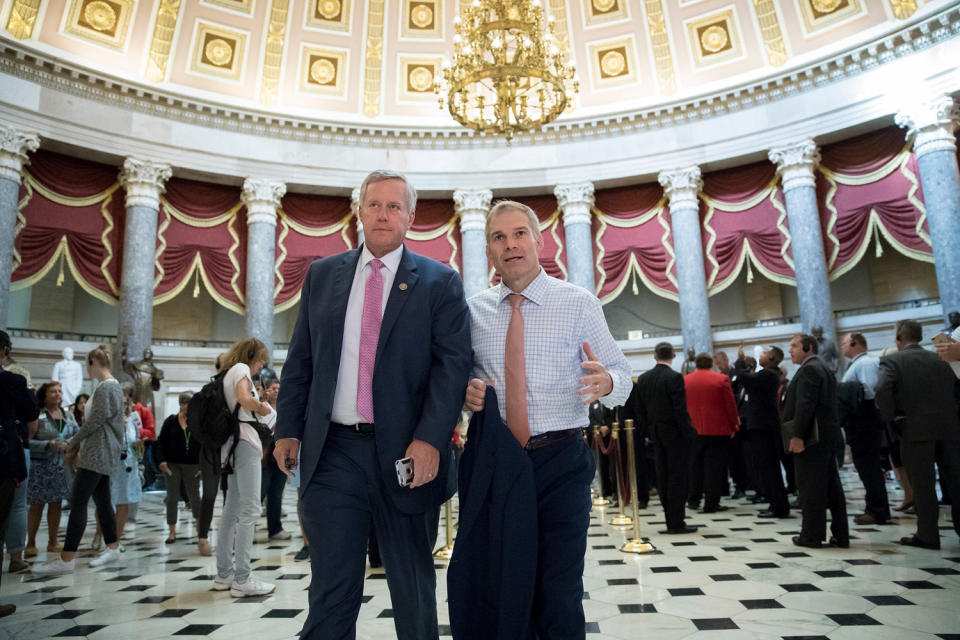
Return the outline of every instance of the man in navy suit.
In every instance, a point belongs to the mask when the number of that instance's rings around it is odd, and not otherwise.
[[[280,468],[292,473],[299,452],[302,478],[302,518],[310,549],[312,573],[308,615],[301,638],[329,640],[354,637],[363,590],[366,545],[371,519],[378,534],[399,640],[438,639],[433,548],[436,541],[440,506],[449,496],[449,442],[458,419],[471,366],[469,318],[459,275],[444,265],[406,250],[402,242],[415,217],[416,191],[400,173],[376,170],[361,185],[359,216],[366,236],[363,248],[315,261],[310,267],[301,294],[299,314],[283,371],[283,384],[279,399],[275,454]],[[408,457],[413,459],[414,475],[410,487],[399,486],[394,461]]]

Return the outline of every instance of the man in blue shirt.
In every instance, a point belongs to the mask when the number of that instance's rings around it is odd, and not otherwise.
[[[532,614],[535,634],[542,639],[585,638],[582,578],[591,505],[590,486],[595,470],[594,460],[582,437],[582,428],[589,426],[588,405],[597,399],[610,408],[624,403],[631,389],[630,366],[609,333],[599,300],[589,291],[546,275],[537,258],[543,244],[535,212],[518,202],[500,201],[489,212],[486,226],[487,254],[503,282],[468,299],[474,359],[474,377],[467,386],[466,403],[471,411],[483,410],[487,383],[496,388],[500,415],[532,462],[536,484],[538,529],[537,571]]]

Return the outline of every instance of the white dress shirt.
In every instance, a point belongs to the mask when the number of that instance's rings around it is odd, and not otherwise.
[[[371,272],[370,261],[375,258],[365,244],[357,265],[349,295],[344,323],[341,354],[331,418],[333,422],[344,424],[353,424],[365,422],[365,418],[359,415],[356,405],[357,401],[359,354],[362,315],[366,281]],[[383,292],[381,314],[386,305],[402,256],[403,245],[380,258],[384,265],[381,271],[383,279]]]
[[[879,365],[877,360],[867,355],[866,352],[862,352],[852,359],[842,378],[842,382],[849,382],[855,380],[861,383],[864,391],[864,397],[867,401],[875,399],[875,390],[879,380]]]
[[[527,404],[531,436],[547,432],[589,426],[588,406],[582,403],[589,396],[579,395],[579,378],[587,373],[579,366],[584,359],[582,344],[588,342],[600,362],[605,366],[613,381],[613,390],[599,401],[609,407],[623,405],[632,389],[631,368],[610,333],[598,299],[581,287],[550,277],[541,269],[540,273],[521,293],[526,298],[521,307],[524,324],[524,352],[528,391]],[[504,371],[506,334],[512,311],[507,297],[512,291],[503,282],[468,299],[471,321],[471,337],[474,355],[474,377],[492,381],[496,390],[501,418],[505,420],[505,375]]]

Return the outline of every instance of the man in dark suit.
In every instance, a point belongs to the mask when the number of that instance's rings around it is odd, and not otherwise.
[[[916,534],[901,539],[901,544],[934,549],[940,549],[938,525],[939,509],[936,493],[934,463],[939,467],[942,485],[953,498],[952,515],[954,529],[960,535],[960,506],[955,496],[960,496],[960,432],[958,428],[955,395],[955,377],[950,366],[933,352],[923,349],[919,344],[922,339],[922,327],[914,320],[903,320],[896,326],[897,353],[881,358],[876,398],[878,409],[885,420],[894,422],[900,436],[902,458],[912,485],[918,522]]]
[[[684,377],[684,381],[688,411],[697,435],[692,455],[690,489],[688,506],[694,510],[704,494],[703,513],[713,513],[728,509],[719,504],[731,438],[739,428],[739,418],[729,376],[722,373],[711,371],[713,360],[709,354],[701,353],[695,357],[696,370]]]
[[[302,289],[299,314],[283,371],[283,384],[279,398],[275,455],[281,468],[291,473],[300,454],[302,517],[311,555],[310,610],[301,635],[303,639],[353,638],[363,591],[364,559],[371,518],[378,533],[380,550],[392,599],[397,637],[403,640],[438,638],[433,557],[441,504],[450,497],[452,486],[447,482],[451,434],[458,421],[471,364],[469,318],[459,276],[450,268],[406,250],[402,242],[414,218],[416,191],[400,173],[380,170],[369,175],[361,185],[359,216],[364,228],[364,247],[313,262]],[[412,458],[414,477],[409,487],[399,487],[395,460]]]
[[[819,358],[817,338],[803,333],[793,337],[790,346],[791,359],[799,367],[789,385],[781,412],[783,427],[791,437],[787,449],[794,454],[797,484],[802,514],[801,534],[792,538],[795,545],[816,548],[821,546],[826,535],[826,509],[831,511],[831,534],[829,545],[844,548],[849,547],[849,531],[844,494],[840,480],[834,451],[842,440],[837,415],[836,380],[834,375]]]
[[[639,377],[625,405],[625,416],[633,418],[653,438],[659,495],[665,512],[667,529],[660,532],[671,534],[692,533],[697,530],[693,527],[688,527],[685,522],[685,503],[687,498],[690,451],[697,434],[692,425],[687,409],[683,376],[672,369],[671,364],[674,358],[674,349],[669,343],[664,342],[656,345],[654,352],[656,366]]]
[[[762,518],[789,518],[789,505],[780,470],[780,455],[781,445],[778,394],[780,379],[779,366],[785,356],[779,347],[771,346],[758,358],[761,369],[758,373],[748,367],[741,347],[734,368],[736,383],[743,390],[742,417],[742,433],[745,456],[755,473],[758,489],[769,502],[768,509],[757,514]]]

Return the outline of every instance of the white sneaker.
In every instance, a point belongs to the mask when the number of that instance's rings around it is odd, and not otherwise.
[[[255,577],[251,574],[245,583],[241,584],[234,580],[231,585],[230,590],[231,596],[239,598],[242,597],[261,596],[270,594],[274,592],[276,588],[275,584],[264,582]]]
[[[234,582],[234,578],[233,574],[223,578],[216,576],[214,582],[212,589],[215,591],[223,591],[230,590],[231,586]]]
[[[59,555],[52,560],[42,563],[34,563],[29,570],[34,574],[41,575],[64,575],[73,573],[76,565],[76,559],[67,562],[63,561]]]
[[[292,534],[286,530],[282,530],[268,537],[271,540],[289,540],[292,538]]]
[[[100,567],[110,563],[114,562],[120,558],[120,553],[119,549],[114,549],[108,547],[97,557],[90,561],[89,565],[94,568]]]

